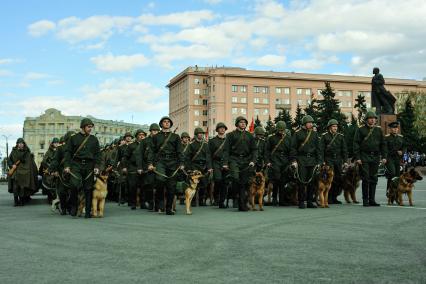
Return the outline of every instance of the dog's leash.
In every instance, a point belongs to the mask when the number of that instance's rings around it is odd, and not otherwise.
[[[305,184],[305,185],[310,183],[313,179],[315,175],[316,175],[319,168],[319,165],[316,165],[313,170],[312,176],[310,177],[308,181],[302,181],[301,177],[300,179],[299,168],[296,168],[296,176],[297,180],[303,184]]]

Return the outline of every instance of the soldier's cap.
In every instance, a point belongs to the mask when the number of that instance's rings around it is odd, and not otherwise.
[[[182,132],[181,134],[181,138],[188,137],[186,138],[190,138],[190,137],[189,133],[185,132]]]
[[[147,133],[142,129],[137,129],[135,133],[135,137],[139,135],[141,133],[143,133],[146,137]]]
[[[86,126],[90,125],[94,126],[94,124],[92,120],[88,118],[84,118],[81,120],[80,127],[80,128],[84,128]]]
[[[305,115],[302,119],[302,125],[306,125],[304,124],[311,122],[313,123],[314,122],[314,118],[313,120],[312,116],[308,115]]]
[[[366,115],[367,120],[369,118],[376,118],[377,120],[377,116],[376,113],[372,111],[368,111]]]
[[[248,124],[248,120],[244,117],[242,116],[238,116],[235,121],[235,126],[237,127],[239,122],[243,120],[247,123],[245,124]]]
[[[254,130],[254,134],[258,136],[259,135],[265,135],[265,131],[263,127],[261,126],[257,126]]]
[[[155,130],[160,131],[160,128],[158,124],[156,123],[152,123],[149,128],[149,131],[151,131]]]
[[[18,138],[16,142],[16,144],[22,143],[25,144],[25,142],[23,138]]]
[[[174,126],[173,125],[173,122],[169,116],[165,116],[161,118],[159,122],[159,124],[162,128],[162,122],[167,119],[168,120],[170,121],[170,127]]]
[[[58,143],[61,141],[56,137],[53,138],[51,143]]]
[[[389,129],[390,128],[398,128],[399,126],[399,122],[397,121],[395,121],[388,124]]]
[[[226,123],[220,122],[218,124],[217,122],[216,129],[217,132],[219,128],[225,128],[225,131],[228,129],[226,125],[224,124]]]
[[[276,130],[281,131],[286,129],[286,123],[283,121],[278,121],[276,124]]]
[[[126,132],[123,137],[124,138],[129,137],[133,138],[133,134],[132,136],[131,132]]]
[[[200,127],[196,127],[198,128],[195,128],[194,133],[194,135],[203,134],[206,132]]]

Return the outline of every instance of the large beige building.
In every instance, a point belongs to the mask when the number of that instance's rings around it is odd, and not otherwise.
[[[196,66],[187,68],[170,80],[168,85],[169,91],[169,112],[179,132],[187,131],[192,135],[194,128],[199,126],[208,131],[210,136],[215,134],[215,125],[219,122],[225,122],[229,129],[233,128],[235,117],[242,115],[248,118],[249,122],[257,117],[265,124],[270,115],[273,119],[282,108],[289,109],[293,116],[298,104],[304,109],[313,97],[321,98],[320,92],[324,87],[324,82],[329,81],[341,103],[342,112],[348,115],[356,112],[354,108],[355,100],[360,93],[366,97],[368,107],[370,107],[371,97],[371,77],[297,73],[289,72],[256,71],[241,68],[219,67],[213,68]],[[426,82],[422,81],[386,78],[386,88],[393,93],[404,91],[426,91]]]
[[[53,138],[62,136],[68,131],[78,131],[80,128],[80,123],[83,117],[81,116],[66,116],[56,109],[50,108],[45,111],[45,113],[37,117],[26,117],[23,129],[23,137],[31,150],[34,154],[37,165],[39,165]],[[141,128],[146,131],[150,127],[147,125],[141,125],[123,122],[124,121],[103,120],[88,116],[95,124],[92,134],[96,135],[99,140],[101,145],[112,142],[116,138],[129,131],[133,133],[136,129]]]

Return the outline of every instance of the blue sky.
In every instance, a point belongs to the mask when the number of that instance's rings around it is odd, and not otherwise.
[[[9,1],[2,1],[0,12],[0,99],[0,135],[10,135],[13,143],[22,133],[22,124],[25,116],[37,116],[51,106],[73,115],[92,115],[99,118],[125,120],[140,123],[152,123],[168,112],[168,101],[166,85],[170,79],[189,65],[238,66],[251,69],[320,73],[370,75],[372,67],[380,66],[385,77],[422,79],[426,77],[425,0],[393,1],[378,0],[274,1],[216,0],[194,1],[81,1]],[[0,152],[4,153],[4,138],[0,136]]]

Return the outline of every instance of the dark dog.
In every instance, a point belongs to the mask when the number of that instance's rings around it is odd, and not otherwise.
[[[353,203],[357,204],[359,203],[356,198],[356,194],[355,194],[360,182],[361,177],[360,176],[359,165],[354,163],[350,163],[347,167],[343,169],[342,183],[342,187],[344,191],[344,197],[347,203],[351,203],[351,198]]]
[[[413,207],[412,195],[412,191],[414,187],[414,183],[418,181],[423,179],[419,173],[413,168],[408,171],[404,173],[399,177],[395,177],[389,185],[387,192],[388,201],[388,205],[392,204],[396,201],[398,205],[403,206],[403,202],[402,195],[407,194],[409,201],[409,205]]]
[[[298,205],[298,191],[300,186],[301,186],[297,178],[296,177],[296,173],[297,169],[294,165],[290,165],[287,169],[286,174],[288,178],[288,183],[284,186],[284,190],[283,194],[280,195],[280,200],[283,199],[281,203],[287,205]]]

